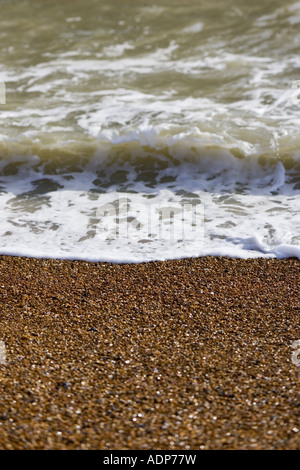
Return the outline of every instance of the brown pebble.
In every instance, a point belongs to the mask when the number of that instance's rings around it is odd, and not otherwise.
[[[0,260],[0,340],[5,343],[7,363],[0,365],[0,449],[158,449],[300,449],[300,423],[299,367],[292,362],[292,343],[300,338],[299,260],[203,258],[125,265],[76,261],[46,260],[2,256]]]

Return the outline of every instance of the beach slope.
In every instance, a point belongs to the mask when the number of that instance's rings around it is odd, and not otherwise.
[[[293,359],[293,342],[300,340],[299,301],[300,260],[294,259],[234,259],[209,257],[125,265],[76,261],[49,260],[1,256],[0,261],[0,339],[3,348],[0,369],[0,449],[158,449],[300,449],[300,412],[299,379],[300,368]]]

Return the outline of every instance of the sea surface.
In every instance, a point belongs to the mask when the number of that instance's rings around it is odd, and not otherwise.
[[[285,0],[162,0],[158,2],[109,0],[0,0],[0,80],[6,88],[0,108],[0,254],[97,261],[135,262],[210,255],[244,258],[300,256],[300,2]]]

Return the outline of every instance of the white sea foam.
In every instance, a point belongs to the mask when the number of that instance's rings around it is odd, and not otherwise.
[[[5,254],[90,260],[94,261],[137,262],[193,256],[216,255],[242,257],[276,257],[299,256],[300,236],[300,200],[286,179],[285,171],[280,161],[270,174],[256,166],[256,180],[245,164],[247,159],[236,161],[237,169],[234,182],[233,158],[228,151],[227,162],[224,154],[207,169],[207,164],[212,158],[213,153],[196,166],[193,162],[181,164],[181,171],[168,167],[155,175],[158,180],[169,174],[171,183],[155,183],[150,187],[142,181],[136,182],[137,173],[131,168],[127,175],[126,191],[122,192],[120,183],[111,183],[106,191],[93,184],[97,158],[91,168],[66,181],[64,176],[39,175],[29,168],[24,170],[20,185],[20,177],[2,177],[2,187],[5,191],[0,194],[1,220],[1,252]],[[199,236],[195,236],[194,226],[189,217],[182,226],[183,208],[197,208],[199,215],[198,225]],[[47,191],[36,191],[43,177],[51,188]],[[170,215],[172,211],[180,215],[170,233],[168,228],[174,221]],[[126,166],[111,168],[111,176],[117,171],[130,169],[130,164]],[[243,193],[239,194],[233,190],[236,183],[243,184]],[[165,219],[157,215],[164,207],[167,211]],[[163,224],[167,227],[167,236],[162,236]],[[244,172],[243,179],[238,176],[240,171]],[[251,186],[247,191],[247,180]],[[123,212],[118,211],[121,203]]]
[[[197,33],[201,31],[202,31],[203,27],[203,23],[199,22],[196,22],[184,28],[183,32],[186,33]]]

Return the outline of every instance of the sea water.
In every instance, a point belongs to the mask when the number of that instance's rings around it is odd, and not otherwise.
[[[158,2],[109,0],[0,0],[0,77],[2,98],[0,105],[0,254],[99,261],[132,262],[212,255],[246,258],[255,257],[300,257],[300,1],[275,0],[187,0],[162,0]]]

